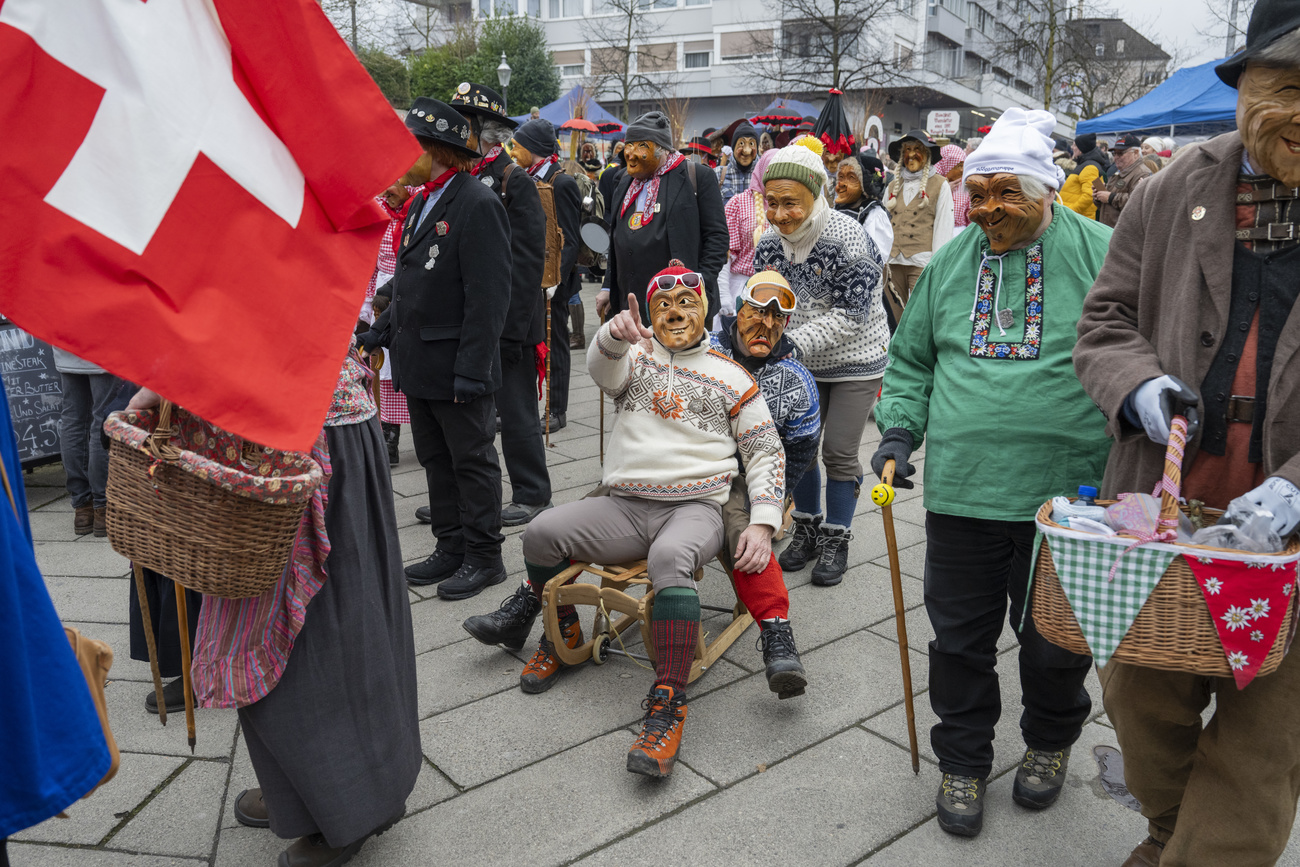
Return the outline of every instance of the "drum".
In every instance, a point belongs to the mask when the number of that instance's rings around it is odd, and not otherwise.
[[[610,244],[610,238],[608,229],[603,222],[594,218],[589,218],[580,228],[580,235],[583,243],[593,252],[599,255],[607,254]]]

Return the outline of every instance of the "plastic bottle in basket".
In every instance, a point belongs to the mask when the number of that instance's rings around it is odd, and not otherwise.
[[[1283,546],[1282,540],[1272,528],[1272,513],[1255,505],[1243,496],[1233,500],[1217,524],[1197,531],[1192,538],[1193,544],[1243,550],[1259,553],[1270,553],[1282,550]]]

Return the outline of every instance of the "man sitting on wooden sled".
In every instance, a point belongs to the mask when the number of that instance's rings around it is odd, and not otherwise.
[[[644,558],[655,593],[652,629],[655,647],[655,682],[647,700],[642,732],[628,755],[628,771],[651,776],[667,776],[674,767],[687,711],[685,689],[699,637],[700,605],[693,575],[721,549],[725,536],[722,508],[729,496],[739,454],[748,484],[751,516],[733,555],[737,571],[781,575],[771,552],[771,537],[782,522],[785,460],[780,439],[760,390],[744,367],[710,348],[704,325],[706,314],[702,277],[675,260],[652,279],[645,293],[654,331],[643,326],[635,299],[600,330],[588,350],[588,369],[597,385],[614,399],[618,415],[605,465],[603,482],[612,496],[588,498],[543,512],[532,521],[522,539],[528,580],[497,612],[467,620],[464,627],[482,642],[521,648],[540,609],[541,588],[574,560],[612,564]],[[552,686],[561,666],[545,638],[520,679],[525,692],[540,692]],[[576,612],[559,610],[562,632],[570,648],[583,642]]]

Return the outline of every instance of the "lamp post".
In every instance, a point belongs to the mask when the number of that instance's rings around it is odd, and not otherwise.
[[[501,62],[497,69],[498,80],[502,89],[503,103],[508,104],[508,85],[511,77],[512,69],[508,64],[506,58],[506,54],[502,51],[501,58]]]

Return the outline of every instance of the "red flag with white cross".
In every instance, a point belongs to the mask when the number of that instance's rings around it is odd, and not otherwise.
[[[0,310],[21,327],[159,393],[196,414],[261,444],[307,450],[319,432],[360,308],[386,220],[373,198],[415,163],[421,150],[314,0],[0,0],[0,278]]]

